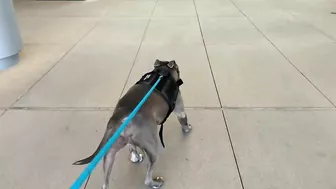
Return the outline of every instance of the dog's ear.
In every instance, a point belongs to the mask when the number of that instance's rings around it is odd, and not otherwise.
[[[169,68],[173,68],[176,64],[175,60],[170,61],[168,64],[167,64]]]
[[[161,65],[161,61],[157,59],[156,60],[154,64],[154,67],[157,67]]]

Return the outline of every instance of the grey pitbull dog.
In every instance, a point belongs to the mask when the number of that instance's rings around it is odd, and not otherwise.
[[[130,145],[131,161],[135,163],[143,161],[143,155],[136,150],[139,148],[147,154],[149,161],[145,183],[148,186],[155,189],[160,188],[164,183],[163,177],[152,178],[153,169],[157,160],[159,144],[157,134],[159,124],[162,124],[169,115],[171,111],[166,99],[160,94],[160,91],[155,90],[148,99],[109,151],[103,160],[104,180],[103,189],[108,189],[110,176],[117,152],[128,144]],[[108,123],[104,136],[95,152],[90,156],[74,163],[74,165],[81,165],[89,163],[96,155],[132,111],[149,90],[150,86],[140,84],[136,84],[130,88],[126,94],[120,99]],[[176,115],[184,133],[188,133],[192,128],[188,121],[185,111],[182,97],[179,88],[176,88],[177,96],[174,100],[174,108],[173,110]],[[154,64],[154,71],[169,73],[168,74],[175,83],[180,79],[180,73],[179,68],[175,61],[164,61],[156,60]]]

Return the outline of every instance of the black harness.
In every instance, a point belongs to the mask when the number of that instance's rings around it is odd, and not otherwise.
[[[168,105],[169,109],[165,117],[161,123],[160,122],[161,128],[160,126],[159,136],[163,147],[165,147],[163,139],[163,125],[174,109],[179,91],[179,87],[183,84],[183,82],[180,78],[177,82],[175,80],[169,71],[162,69],[155,69],[151,72],[147,73],[144,75],[142,77],[136,84],[150,85],[148,86],[152,87],[156,82],[160,76],[163,76],[158,84],[155,89],[156,92],[161,95]]]

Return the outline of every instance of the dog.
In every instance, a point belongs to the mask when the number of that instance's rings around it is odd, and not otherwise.
[[[155,60],[153,71],[146,74],[134,85],[128,91],[118,102],[114,111],[108,123],[103,137],[96,151],[90,156],[84,159],[75,162],[74,165],[81,165],[90,163],[99,151],[113,135],[118,128],[126,119],[133,110],[149,90],[154,82],[162,75],[162,78],[159,84],[141,108],[103,159],[104,183],[101,189],[108,189],[109,185],[109,179],[114,161],[117,152],[128,144],[130,145],[131,162],[136,163],[142,162],[144,154],[139,153],[137,149],[141,149],[147,156],[149,160],[145,182],[148,187],[155,189],[161,188],[165,182],[162,177],[153,178],[153,169],[157,160],[159,143],[157,135],[158,127],[161,123],[160,138],[163,146],[164,146],[162,138],[162,125],[170,114],[171,112],[175,113],[184,133],[189,133],[193,127],[188,123],[187,113],[186,115],[183,101],[179,87],[182,83],[180,76],[180,71],[178,66],[175,61],[165,61]]]

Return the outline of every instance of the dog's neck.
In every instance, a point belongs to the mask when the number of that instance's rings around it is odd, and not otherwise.
[[[178,70],[175,70],[170,68],[166,66],[160,66],[155,68],[154,68],[153,72],[159,73],[161,75],[165,77],[171,77],[177,82],[179,79],[180,81],[180,78]]]

